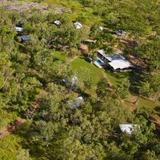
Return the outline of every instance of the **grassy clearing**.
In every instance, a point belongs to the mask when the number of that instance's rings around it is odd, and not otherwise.
[[[82,58],[79,57],[77,58],[71,62],[71,68],[72,68],[74,73],[78,76],[80,80],[84,81],[88,81],[93,85],[95,85],[103,78],[107,79],[112,85],[116,86],[121,83],[124,79],[129,77],[129,74],[127,73],[114,73],[98,68],[92,64],[90,63],[89,63]],[[54,57],[63,62],[67,61],[67,57],[65,53],[58,52],[54,52],[53,55]]]
[[[73,71],[78,77],[81,81],[89,81],[92,85],[96,85],[99,81],[100,79],[105,78],[103,73],[102,73],[103,71],[92,64],[89,63],[84,60],[85,59],[79,58],[77,58],[70,63],[72,64],[70,64]],[[54,52],[53,54],[54,58],[55,58],[62,62],[66,62],[67,61],[67,57],[65,53],[64,54],[59,52]]]
[[[117,86],[118,85],[122,82],[123,82],[124,79],[128,79],[129,77],[129,73],[125,72],[127,73],[113,73],[106,70],[104,72],[106,75],[108,79],[111,83],[113,86]]]
[[[123,102],[123,106],[127,108],[132,111],[133,111],[137,108],[145,108],[147,110],[152,110],[159,104],[156,102],[151,100],[144,97],[133,96],[132,94],[129,94],[128,98],[126,98]]]
[[[0,129],[7,126],[9,123],[14,121],[17,117],[16,113],[12,113],[12,114],[5,111],[1,111],[0,114]]]
[[[67,58],[65,53],[61,53],[61,52],[56,51],[52,53],[52,54],[54,58],[59,60],[63,62],[65,62]]]
[[[156,107],[157,105],[158,104],[154,101],[150,100],[146,98],[141,97],[139,98],[138,107],[152,108],[150,109],[152,109]]]
[[[54,4],[58,5],[62,5],[66,7],[74,8],[80,10],[78,9],[82,8],[81,4],[79,2],[72,0],[66,0],[68,1],[64,0],[63,1],[61,0],[45,0],[43,1],[51,5]]]
[[[71,66],[76,75],[78,76],[80,80],[85,81],[89,81],[91,84],[96,85],[99,81],[100,79],[105,78],[102,72],[100,71],[102,70],[93,65],[87,62],[84,59],[78,58],[74,60],[71,64]]]
[[[94,65],[87,62],[84,59],[78,58],[77,59],[73,61],[71,65],[73,69],[73,71],[75,71],[81,80],[89,81],[94,85],[96,85],[102,78],[106,78],[112,85],[116,86],[121,83],[122,83],[124,79],[129,78],[129,74],[131,74],[126,72],[124,73],[111,73],[111,72],[100,69],[95,66]],[[142,107],[146,108],[151,109],[155,108],[157,105],[157,103],[146,98],[140,97],[138,99],[138,103],[134,104],[130,102],[125,101],[123,105],[129,109],[129,110],[133,110],[137,108],[138,107]],[[130,96],[132,96],[131,94]]]
[[[19,144],[20,140],[21,139],[14,135],[10,135],[8,136],[7,136],[4,138],[0,140],[0,159],[3,160],[17,160],[17,156],[19,153],[21,148]]]

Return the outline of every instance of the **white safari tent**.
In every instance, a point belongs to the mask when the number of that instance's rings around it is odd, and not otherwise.
[[[80,96],[78,97],[73,100],[68,101],[68,105],[71,109],[75,109],[80,107],[80,106],[84,104],[84,100],[82,96]]]
[[[83,26],[80,22],[76,21],[74,24],[75,28],[77,29],[81,29]]]
[[[134,132],[135,128],[137,128],[137,125],[135,124],[119,124],[120,130],[124,133],[126,133],[130,135]]]
[[[21,27],[16,26],[15,28],[16,32],[22,32],[23,30],[23,28]]]
[[[55,20],[54,23],[56,26],[60,26],[61,25],[61,21],[59,20]]]

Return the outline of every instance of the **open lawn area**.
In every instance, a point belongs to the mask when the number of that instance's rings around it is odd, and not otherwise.
[[[146,98],[142,97],[138,97],[138,99],[136,96],[136,98],[133,96],[135,100],[133,100],[137,103],[134,103],[134,102],[129,100],[132,96],[131,94],[127,99],[126,98],[124,102],[123,100],[123,106],[130,110],[131,111],[133,111],[138,108],[145,108],[147,110],[151,110],[155,108],[158,104],[155,102]],[[137,99],[137,102],[136,101]]]
[[[23,151],[19,143],[21,140],[22,139],[18,136],[13,135],[9,135],[4,138],[0,140],[0,159],[3,160],[17,160],[21,153],[23,154],[24,153],[25,155],[24,149]],[[25,156],[27,156],[26,154]]]
[[[103,78],[105,78],[102,70],[98,68],[92,64],[91,64],[87,62],[84,59],[78,58],[74,60],[71,64],[73,70],[78,77],[79,78],[84,81],[88,81],[95,85],[95,84],[99,83],[97,82]]]
[[[66,54],[65,53],[61,53],[61,52],[56,51],[52,53],[52,54],[54,58],[63,62],[65,62],[67,58]]]
[[[91,64],[87,62],[83,59],[79,57],[75,58],[74,60],[69,58],[68,59],[65,53],[55,52],[53,54],[54,58],[58,59],[60,61],[68,63],[69,62],[73,71],[73,73],[77,75],[80,80],[85,81],[89,81],[91,84],[96,85],[100,79],[105,78],[105,74],[103,73],[104,71],[98,68],[92,64]]]
[[[0,114],[0,129],[7,126],[10,122],[14,121],[17,117],[16,112],[14,115],[12,112],[12,114],[6,111],[1,111]]]
[[[158,104],[154,101],[150,100],[146,98],[141,97],[139,98],[138,107],[143,107],[152,109],[156,107]]]
[[[101,79],[105,78],[111,85],[115,86],[121,83],[124,79],[129,78],[129,74],[127,73],[114,73],[107,71],[103,69],[98,68],[94,65],[86,61],[82,58],[80,57],[74,58],[76,59],[71,60],[70,64],[73,71],[78,77],[80,80],[85,81],[89,81],[91,84],[96,85]],[[63,62],[68,61],[69,61],[65,53],[58,52],[54,52],[53,55],[55,58]]]

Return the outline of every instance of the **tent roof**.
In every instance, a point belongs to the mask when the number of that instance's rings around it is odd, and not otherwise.
[[[80,107],[84,102],[84,100],[82,96],[80,96],[76,98],[75,99],[68,102],[68,103],[71,109],[72,107],[72,109]]]
[[[135,130],[133,129],[138,125],[132,124],[119,124],[119,126],[122,132],[124,132],[128,134],[133,134],[131,133]]]
[[[74,23],[75,28],[77,29],[81,29],[83,27],[81,23],[77,21],[77,22]]]
[[[19,36],[18,38],[24,41],[28,41],[32,38],[28,35],[21,35],[23,36]]]
[[[60,24],[61,26],[61,21],[60,20],[56,20],[55,19],[54,24],[59,26]]]
[[[16,26],[15,29],[17,32],[22,32],[23,30],[23,28],[21,27]]]

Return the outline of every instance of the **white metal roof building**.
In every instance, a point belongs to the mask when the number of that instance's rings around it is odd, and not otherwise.
[[[120,60],[114,60],[108,63],[114,70],[120,69],[121,70],[128,69],[132,67],[133,67],[131,63],[129,61],[122,59],[118,59]]]
[[[98,53],[104,57],[105,58],[107,58],[107,55],[106,55],[104,50],[102,48],[101,50],[97,50],[97,54]]]
[[[133,66],[128,60],[127,61],[125,57],[120,54],[116,54],[118,53],[110,55],[106,55],[104,50],[98,50],[97,53],[97,57],[103,61],[105,63],[106,63],[107,66],[110,66],[108,67],[115,71],[116,70],[127,70],[133,68]]]
[[[107,58],[110,62],[116,60],[125,60],[125,57],[124,57],[118,53],[114,53],[116,54],[108,55]]]
[[[132,134],[136,126],[137,128],[137,125],[133,124],[119,124],[119,126],[122,132],[126,133],[130,135]]]

